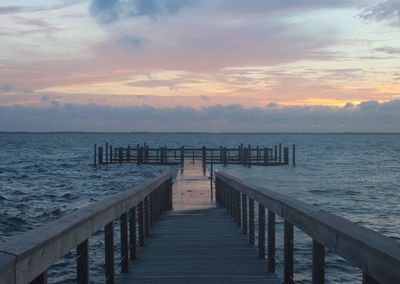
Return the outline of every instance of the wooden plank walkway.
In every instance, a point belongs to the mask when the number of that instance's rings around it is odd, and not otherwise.
[[[223,209],[217,208],[210,200],[210,182],[207,175],[203,174],[201,161],[194,163],[185,163],[184,171],[179,173],[174,188],[174,210],[162,218],[151,231],[150,236],[146,241],[144,248],[139,250],[137,259],[130,266],[130,272],[118,276],[116,283],[120,284],[133,283],[265,283],[281,283],[275,274],[266,272],[266,262],[258,258],[256,249],[250,246],[246,237]]]

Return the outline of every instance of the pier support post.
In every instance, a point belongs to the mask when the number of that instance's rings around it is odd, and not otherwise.
[[[136,234],[137,236],[136,223],[136,207],[134,207],[130,209],[129,214],[129,233],[130,253],[130,259],[132,260],[136,259],[137,253],[137,239]]]
[[[294,144],[292,146],[292,156],[293,166],[296,166],[296,148]]]
[[[275,271],[275,261],[276,263],[275,256],[275,215],[272,211],[268,210],[268,272],[274,273]]]
[[[97,146],[98,145],[94,144],[94,155],[93,166],[96,167],[96,162],[97,164],[96,160],[97,152]]]
[[[279,143],[279,163],[283,162],[282,161],[282,145],[283,144]]]
[[[246,195],[242,193],[242,230],[243,234],[247,234],[247,228],[248,224],[247,217],[247,197]]]
[[[249,143],[248,148],[248,167],[251,168],[252,158],[251,146]]]
[[[128,217],[127,213],[125,213],[120,216],[120,228],[121,248],[121,273],[125,273],[129,272],[129,268],[128,241]]]
[[[290,164],[289,163],[289,149],[288,147],[284,147],[283,152],[284,156],[283,163],[286,165]]]
[[[263,205],[259,204],[258,209],[258,254],[259,258],[264,259],[265,259],[265,208]]]
[[[77,246],[77,262],[76,264],[77,266],[77,284],[88,284],[89,282],[89,244],[87,239]]]
[[[108,143],[106,143],[105,152],[105,162],[108,163],[109,161],[109,147]]]
[[[105,255],[106,277],[106,283],[109,284],[114,284],[115,280],[114,263],[114,237],[113,226],[113,222],[109,222],[105,227]]]
[[[139,244],[142,248],[144,245],[144,238],[145,234],[144,229],[144,210],[143,201],[141,201],[138,206],[138,230],[139,240]]]
[[[254,203],[254,199],[250,198],[249,199],[249,243],[250,245],[254,245],[255,241],[255,217],[254,213],[255,213]]]
[[[102,164],[103,162],[103,147],[98,147],[98,164]]]
[[[312,283],[315,284],[321,284],[325,283],[325,250],[324,246],[315,240],[313,240],[312,270]]]
[[[294,251],[293,244],[293,225],[289,223],[289,222],[285,220],[284,223],[284,279],[283,283],[287,284],[291,284],[294,283],[293,278],[293,255]]]

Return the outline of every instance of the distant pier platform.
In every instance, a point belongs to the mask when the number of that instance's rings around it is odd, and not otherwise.
[[[94,145],[93,166],[117,163],[153,164],[162,165],[184,165],[186,160],[201,160],[203,164],[241,164],[249,167],[253,166],[274,166],[289,165],[290,159],[290,154],[289,147],[283,147],[281,143],[272,147],[244,145],[242,144],[235,148],[230,148],[223,146],[216,148],[203,146],[199,148],[193,147],[187,147],[171,148],[166,146],[157,148],[151,147],[146,144],[141,145],[122,147],[117,147],[106,143],[104,146]],[[296,163],[296,149],[294,144],[291,148],[291,161],[294,166]]]

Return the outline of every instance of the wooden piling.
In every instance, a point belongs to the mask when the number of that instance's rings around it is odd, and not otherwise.
[[[296,152],[296,148],[294,144],[292,146],[292,158],[293,166],[296,166],[296,158],[295,154]]]
[[[96,162],[97,150],[97,146],[98,145],[94,144],[94,152],[93,163],[93,167],[96,167]]]
[[[284,154],[283,152],[284,156],[283,163],[286,165],[290,164],[289,163],[289,149],[288,147],[284,147]]]

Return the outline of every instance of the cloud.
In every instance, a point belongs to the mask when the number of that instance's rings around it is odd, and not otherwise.
[[[142,37],[134,36],[126,36],[119,39],[119,43],[125,48],[132,51],[133,50],[138,50],[142,49],[143,46],[147,41],[148,40]]]
[[[387,46],[383,46],[385,47],[375,48],[374,51],[379,52],[385,53],[393,55],[400,54],[400,48],[393,47]]]
[[[360,18],[366,21],[384,22],[390,25],[400,27],[400,0],[387,0],[389,1],[382,2],[374,6],[369,7],[364,9],[359,15]]]
[[[53,104],[49,107],[0,106],[0,131],[47,131],[49,115],[48,114],[51,108],[53,131],[165,131],[170,132],[174,131],[245,132],[267,132],[271,131],[300,132],[314,131],[323,132],[343,131],[366,132],[400,132],[400,100],[383,103],[372,101],[364,102],[358,105],[347,105],[343,107],[304,106],[300,107],[283,107],[245,108],[240,105],[214,105],[198,109],[187,107],[159,108],[147,106],[117,107],[101,106],[93,104],[85,105],[68,104],[64,105]]]
[[[100,22],[106,24],[112,23],[121,20],[145,16],[153,18],[156,17],[175,14],[187,7],[193,4],[193,0],[165,0],[161,1],[157,0],[92,0],[90,7],[90,14]]]

